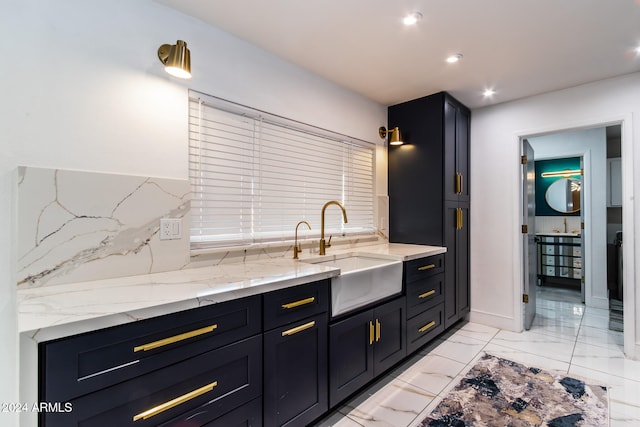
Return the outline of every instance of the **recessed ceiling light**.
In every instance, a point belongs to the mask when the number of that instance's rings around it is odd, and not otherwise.
[[[457,54],[455,54],[450,56],[445,60],[449,63],[455,63],[459,61],[463,58],[463,55],[459,53]]]
[[[419,12],[414,12],[404,17],[403,21],[404,25],[409,26],[414,25],[419,21],[422,19],[422,14]]]
[[[487,98],[491,97],[496,93],[494,89],[487,88],[489,89],[485,89],[484,93],[483,91],[483,95],[486,99]]]
[[[640,46],[637,46],[635,50],[636,54],[639,54],[640,56]]]

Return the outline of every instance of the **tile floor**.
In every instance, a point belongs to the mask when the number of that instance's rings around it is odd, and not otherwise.
[[[601,384],[610,386],[610,405],[611,427],[640,426],[640,361],[624,360],[622,333],[608,330],[608,310],[586,308],[579,300],[579,293],[563,289],[543,287],[538,291],[537,314],[532,329],[520,334],[471,323],[461,323],[437,339],[390,373],[314,426],[360,427],[365,426],[414,427],[437,405],[439,398],[456,385],[483,351],[532,366],[560,371]]]

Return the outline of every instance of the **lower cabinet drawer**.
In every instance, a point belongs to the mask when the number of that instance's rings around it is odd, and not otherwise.
[[[180,417],[163,424],[157,427],[263,427],[262,408],[262,402],[261,398],[257,398],[212,421],[206,421],[206,412],[197,411],[192,415]]]
[[[172,420],[189,419],[196,416],[201,426],[262,395],[262,335],[257,336],[217,349],[102,390],[70,401],[72,411],[65,413],[43,413],[41,423],[42,427],[119,427],[130,426],[143,427],[180,424],[165,424]]]
[[[264,294],[264,330],[268,330],[292,323],[311,316],[328,311],[329,307],[329,296],[330,280],[322,280],[307,284],[274,291]]]
[[[97,391],[201,354],[260,333],[262,328],[261,296],[255,296],[207,306],[109,328],[41,344],[39,349],[41,386],[40,401],[67,401]]]
[[[427,343],[440,333],[444,331],[443,314],[444,304],[440,304],[414,317],[407,320],[407,354],[412,353]]]
[[[444,300],[444,273],[440,273],[418,281],[406,284],[407,304],[407,317],[410,318],[431,307],[443,302]]]

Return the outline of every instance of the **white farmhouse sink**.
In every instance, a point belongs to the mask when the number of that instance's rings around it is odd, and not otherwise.
[[[336,316],[374,302],[389,296],[401,293],[402,289],[402,261],[358,255],[359,256],[344,256],[326,260],[308,261],[315,264],[340,268],[342,274],[331,279],[331,288],[332,316]]]

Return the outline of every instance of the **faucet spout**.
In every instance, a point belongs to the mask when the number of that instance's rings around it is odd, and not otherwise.
[[[294,246],[293,251],[293,259],[298,259],[298,255],[301,251],[301,249],[297,242],[298,227],[302,224],[304,224],[309,228],[307,229],[311,230],[311,228],[310,224],[306,221],[301,221],[297,223],[295,230]]]
[[[348,223],[346,211],[342,204],[339,202],[334,200],[326,203],[324,205],[321,212],[321,231],[320,246],[320,250],[319,255],[326,255],[326,248],[331,246],[329,240],[329,244],[325,240],[325,211],[328,206],[334,204],[338,206],[342,211],[344,223]]]

